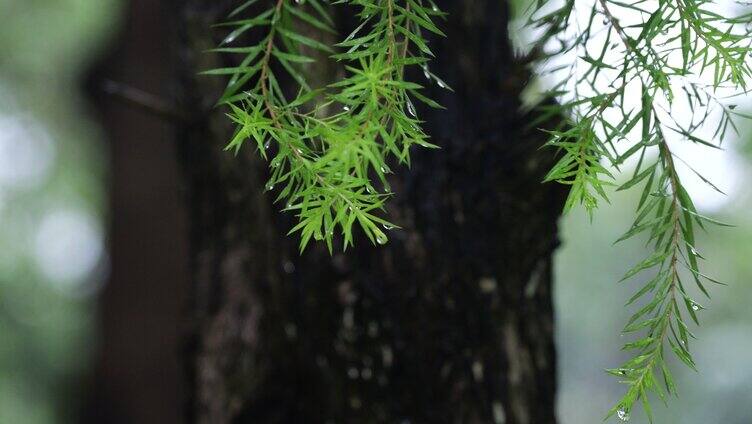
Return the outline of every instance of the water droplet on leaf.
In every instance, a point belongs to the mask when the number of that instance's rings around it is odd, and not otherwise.
[[[431,78],[431,77],[428,66],[427,65],[423,65],[423,72],[426,79],[430,80]]]
[[[417,117],[417,115],[415,107],[411,100],[408,98],[406,104],[407,102],[407,107],[408,111],[413,117]]]

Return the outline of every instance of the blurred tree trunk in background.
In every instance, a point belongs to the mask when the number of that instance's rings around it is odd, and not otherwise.
[[[519,96],[527,80],[525,68],[515,63],[507,32],[508,4],[495,0],[437,1],[450,14],[443,26],[448,38],[431,41],[437,59],[430,67],[456,90],[452,93],[434,86],[427,93],[448,108],[444,111],[418,110],[440,151],[415,151],[412,168],[397,167],[391,185],[397,194],[388,207],[390,216],[403,230],[392,230],[388,246],[373,247],[361,236],[355,248],[331,257],[322,246],[313,246],[299,256],[297,236],[287,237],[292,221],[264,190],[267,168],[249,146],[237,156],[222,150],[233,130],[221,109],[211,109],[223,87],[221,79],[196,76],[199,71],[230,64],[231,58],[207,53],[222,37],[211,25],[221,21],[237,0],[170,0],[176,36],[152,41],[171,44],[176,55],[177,103],[187,118],[177,124],[178,161],[183,170],[190,237],[190,276],[183,357],[186,423],[485,423],[540,424],[554,423],[556,376],[551,285],[553,252],[557,245],[557,222],[562,200],[560,187],[539,184],[552,158],[538,150],[544,140],[538,132],[524,130],[531,117],[521,115]],[[339,24],[350,19],[338,15]]]
[[[128,0],[124,5],[123,22],[116,41],[106,57],[95,67],[89,80],[95,115],[99,117],[108,139],[111,156],[109,241],[111,265],[110,277],[99,298],[99,334],[97,355],[84,412],[84,421],[91,424],[182,423],[181,392],[182,369],[180,365],[181,321],[189,279],[186,210],[179,186],[181,174],[176,159],[174,124],[161,117],[134,107],[109,93],[107,81],[116,81],[124,87],[132,87],[168,99],[175,84],[175,61],[165,60],[171,56],[170,27],[165,25],[170,15],[166,3],[153,0]]]

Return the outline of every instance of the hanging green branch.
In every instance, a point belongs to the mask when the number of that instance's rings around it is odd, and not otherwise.
[[[285,202],[285,210],[296,214],[299,222],[289,233],[300,232],[302,251],[311,239],[323,240],[332,252],[335,233],[341,233],[344,247],[354,244],[353,228],[356,224],[373,243],[386,244],[386,231],[396,226],[382,217],[386,200],[392,195],[386,176],[391,172],[388,163],[392,157],[400,164],[410,164],[410,150],[413,145],[434,148],[421,128],[413,100],[421,101],[432,107],[440,106],[419,92],[421,86],[404,78],[406,66],[425,67],[432,53],[422,35],[423,30],[443,35],[433,22],[441,13],[432,2],[421,0],[355,0],[338,2],[356,10],[361,23],[345,40],[334,46],[302,34],[299,28],[308,24],[321,31],[335,33],[324,5],[318,0],[299,1],[278,0],[252,17],[228,22],[222,25],[234,28],[223,44],[230,44],[248,30],[262,28],[266,34],[257,44],[245,47],[219,47],[218,52],[245,55],[238,67],[211,70],[207,74],[232,76],[220,102],[230,106],[229,116],[237,125],[237,132],[226,148],[237,151],[250,140],[263,158],[270,161],[271,175],[267,183],[267,191],[277,190],[277,201]],[[306,78],[306,65],[315,61],[307,51],[318,50],[345,64],[347,77],[322,89],[311,88]],[[279,72],[298,84],[297,94],[290,99],[281,82]],[[250,0],[230,14],[233,18],[248,11],[259,1]]]
[[[729,128],[736,130],[735,119],[744,115],[734,111],[735,105],[726,103],[719,93],[746,91],[746,81],[752,74],[750,59],[752,42],[745,28],[752,20],[750,14],[735,18],[727,18],[715,12],[718,5],[708,0],[693,0],[624,2],[613,0],[599,0],[590,3],[567,0],[560,8],[549,11],[549,2],[538,1],[529,25],[544,33],[533,53],[540,56],[539,66],[554,82],[547,96],[556,98],[560,104],[541,108],[542,115],[563,114],[566,119],[561,129],[552,131],[548,144],[560,149],[560,158],[545,180],[556,181],[572,186],[565,210],[582,203],[591,215],[597,206],[597,197],[609,199],[603,187],[614,184],[613,177],[604,165],[609,164],[617,170],[628,158],[638,161],[631,178],[616,190],[626,190],[644,184],[633,224],[620,241],[645,234],[654,252],[627,272],[625,280],[644,272],[653,272],[652,278],[637,291],[627,304],[643,303],[626,324],[624,333],[637,335],[623,347],[634,355],[618,368],[607,370],[628,387],[626,393],[608,413],[627,421],[636,402],[641,402],[649,419],[653,420],[649,397],[650,391],[664,401],[677,392],[667,361],[671,354],[691,368],[695,368],[689,344],[692,336],[686,318],[698,324],[698,311],[704,308],[693,299],[684,280],[691,279],[702,295],[709,297],[706,283],[719,283],[701,272],[698,262],[702,259],[695,246],[695,227],[721,223],[699,214],[682,183],[676,165],[680,160],[671,149],[670,143],[688,142],[718,149]],[[552,69],[545,64],[564,55],[577,56],[573,63]],[[712,122],[717,122],[713,138],[706,140],[696,134]],[[688,107],[693,112],[689,119],[675,112],[678,106]],[[630,104],[629,92],[641,92],[639,104]],[[589,13],[586,22],[580,22],[577,6]],[[709,180],[692,170],[704,182],[720,192]],[[701,84],[702,77],[712,76],[712,84]],[[677,100],[677,90],[681,90],[683,97]]]

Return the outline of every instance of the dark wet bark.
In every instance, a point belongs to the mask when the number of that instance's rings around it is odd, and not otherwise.
[[[103,297],[103,344],[87,415],[89,422],[196,423],[480,423],[553,424],[556,375],[551,287],[552,253],[557,244],[557,220],[562,201],[559,187],[539,184],[551,160],[550,152],[537,150],[544,140],[538,132],[524,130],[531,117],[520,114],[519,96],[528,75],[514,60],[507,33],[508,12],[504,0],[444,0],[436,2],[451,15],[443,25],[448,37],[431,41],[438,58],[431,68],[454,88],[454,93],[432,86],[427,93],[447,107],[447,111],[418,110],[440,151],[414,151],[412,169],[395,166],[391,183],[398,196],[389,203],[389,216],[404,230],[390,232],[390,244],[375,248],[360,236],[356,248],[331,256],[319,245],[299,256],[297,238],[284,236],[294,223],[263,191],[268,170],[249,147],[236,156],[222,150],[233,129],[221,110],[211,108],[222,88],[222,79],[196,76],[199,71],[230,64],[228,58],[204,52],[217,44],[221,34],[213,28],[237,0],[133,0],[126,37],[129,54],[116,54],[103,73],[165,97],[174,89],[177,113],[159,113],[165,121],[158,128],[115,107],[107,96],[99,101],[114,140],[113,277]],[[183,210],[170,201],[178,193],[168,147],[170,125],[177,130],[174,146],[182,173],[189,249],[178,232]],[[184,301],[182,346],[165,326],[178,327],[177,302]],[[190,263],[190,282],[185,281],[181,258]],[[184,393],[183,415],[178,415],[177,394]],[[338,16],[341,32],[345,32],[347,16]],[[183,378],[176,378],[176,365],[182,365]],[[130,213],[152,209],[152,216]],[[154,34],[142,32],[149,21]]]
[[[432,41],[438,58],[431,68],[456,89],[453,94],[433,86],[429,93],[449,109],[445,111],[419,110],[440,150],[415,152],[412,169],[399,168],[391,183],[398,196],[389,205],[389,215],[403,230],[390,233],[391,241],[386,247],[372,247],[362,237],[356,248],[330,257],[320,245],[298,255],[296,237],[284,237],[292,222],[263,191],[267,170],[249,148],[236,157],[222,150],[232,130],[221,113],[205,114],[203,109],[217,98],[220,81],[195,76],[195,72],[219,65],[223,58],[199,53],[218,41],[210,26],[228,10],[226,1],[194,0],[180,3],[178,46],[182,73],[181,102],[196,118],[183,128],[177,140],[190,194],[193,288],[186,368],[192,397],[187,404],[191,421],[204,423],[255,422],[271,423],[366,422],[553,424],[556,377],[551,291],[551,255],[557,244],[557,221],[561,200],[557,187],[539,184],[551,158],[539,151],[541,135],[523,130],[530,117],[520,115],[518,98],[527,74],[514,61],[507,34],[508,13],[504,1],[438,1],[450,15],[444,26],[449,37]]]

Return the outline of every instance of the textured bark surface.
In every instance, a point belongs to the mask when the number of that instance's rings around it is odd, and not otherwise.
[[[438,58],[431,67],[455,89],[454,94],[433,86],[428,93],[447,107],[446,111],[419,110],[439,151],[415,152],[412,169],[399,168],[391,183],[398,196],[389,205],[389,215],[403,230],[393,231],[386,247],[371,247],[362,236],[356,248],[330,257],[320,245],[298,255],[296,238],[284,236],[293,223],[263,191],[267,169],[248,147],[237,157],[222,150],[232,130],[221,112],[205,113],[222,88],[218,79],[195,76],[198,71],[221,65],[222,58],[202,52],[215,44],[220,36],[209,27],[229,11],[230,1],[190,0],[175,2],[179,15],[177,45],[181,74],[180,103],[195,117],[181,129],[177,143],[189,193],[193,277],[185,353],[188,420],[201,423],[369,423],[373,422],[553,424],[556,376],[551,289],[551,254],[555,248],[561,193],[556,186],[539,184],[551,158],[539,150],[541,135],[523,130],[530,118],[519,114],[519,96],[526,74],[515,64],[507,33],[508,12],[505,2],[488,0],[446,0],[437,2],[450,16],[443,25],[449,37],[431,41]]]

